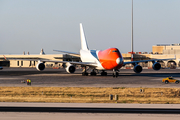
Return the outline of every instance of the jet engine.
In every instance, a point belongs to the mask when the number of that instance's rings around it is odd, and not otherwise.
[[[138,73],[142,72],[142,67],[141,66],[137,64],[137,65],[134,66],[134,72]]]
[[[39,71],[41,71],[45,69],[45,67],[44,63],[40,62],[36,65],[36,69]]]
[[[155,62],[152,66],[153,69],[156,70],[162,69],[161,68],[161,64],[157,62]]]
[[[74,73],[76,69],[74,65],[70,64],[69,65],[68,64],[66,68],[65,68],[68,73]]]

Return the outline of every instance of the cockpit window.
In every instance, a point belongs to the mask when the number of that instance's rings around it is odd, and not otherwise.
[[[114,50],[111,52],[118,52],[118,50]]]

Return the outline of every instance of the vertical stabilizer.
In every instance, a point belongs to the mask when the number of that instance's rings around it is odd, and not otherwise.
[[[83,30],[82,23],[80,23],[80,30],[81,44],[81,49],[84,50],[89,50],[86,39],[85,40],[85,35]]]

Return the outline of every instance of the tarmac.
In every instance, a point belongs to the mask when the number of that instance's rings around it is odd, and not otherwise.
[[[158,71],[155,71],[151,69],[145,69],[142,73],[138,74],[134,73],[134,71],[125,69],[120,70],[120,74],[119,74],[118,78],[112,78],[112,71],[107,71],[109,75],[105,76],[96,75],[98,76],[81,76],[81,70],[77,70],[74,74],[69,74],[63,69],[46,69],[43,71],[38,71],[34,68],[5,68],[0,71],[0,86],[10,86],[14,87],[16,86],[27,87],[27,84],[20,82],[31,78],[32,84],[31,86],[38,87],[146,87],[179,88],[180,84],[171,83],[167,84],[161,83],[162,79],[171,76],[175,78],[180,80],[180,69],[162,69]],[[129,120],[150,120],[154,119],[163,120],[167,120],[171,119],[175,120],[179,120],[180,114],[141,114],[119,113],[48,113],[44,113],[38,112],[40,113],[30,112],[0,112],[1,119],[6,120],[37,120],[35,119],[42,120],[40,119],[47,120],[51,119],[56,120],[56,119],[69,120],[77,120],[84,119],[88,120],[92,119],[105,120],[113,119],[114,120],[124,119]],[[180,104],[82,104],[76,103],[78,104],[56,103],[8,103],[2,102],[4,103],[0,103],[0,106],[33,106],[46,107],[51,106],[51,107],[55,106],[59,106],[64,107],[62,106],[81,107],[98,107],[131,108],[135,107],[140,108],[180,108]]]
[[[172,76],[175,78],[180,80],[180,69],[162,69],[158,71],[157,71],[150,69],[146,69],[141,73],[140,74],[134,73],[134,71],[130,69],[131,70],[124,69],[120,70],[119,75],[117,78],[113,78],[112,75],[112,71],[108,71],[107,70],[108,74],[107,76],[102,76],[98,74],[97,76],[82,76],[81,74],[81,70],[77,70],[74,74],[70,74],[68,73],[63,69],[46,69],[43,71],[38,71],[34,68],[4,68],[4,69],[0,71],[0,86],[14,86],[24,87],[28,86],[24,83],[20,83],[29,79],[31,80],[31,86],[38,87],[137,87],[166,88],[179,88],[180,84],[171,83],[167,84],[162,83],[162,79],[167,77]]]

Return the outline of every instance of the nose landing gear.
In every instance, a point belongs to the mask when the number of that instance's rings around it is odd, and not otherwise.
[[[113,69],[113,77],[116,77],[116,79],[119,75],[119,70],[117,70]]]

